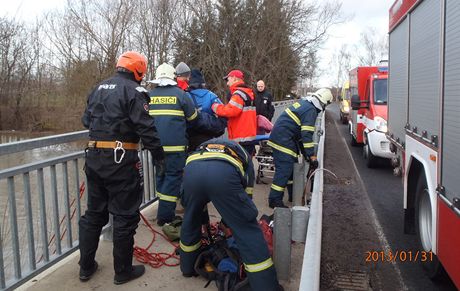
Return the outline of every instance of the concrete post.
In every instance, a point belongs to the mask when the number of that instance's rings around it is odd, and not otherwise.
[[[278,279],[283,280],[288,280],[290,277],[291,249],[291,218],[292,220],[291,210],[288,208],[275,208],[274,215],[274,261],[277,272]]]
[[[305,205],[301,202],[304,194],[305,184],[305,163],[303,162],[301,163],[296,163],[294,164],[293,173],[293,205],[296,206],[300,206]]]
[[[292,240],[296,242],[305,242],[310,211],[309,207],[303,206],[296,206],[292,207]]]

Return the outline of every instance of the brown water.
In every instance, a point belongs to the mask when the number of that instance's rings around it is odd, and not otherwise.
[[[41,209],[39,199],[37,171],[29,172],[30,183],[32,218],[32,231],[30,231],[27,213],[23,175],[14,176],[14,189],[20,251],[22,274],[28,272],[29,260],[28,256],[29,252],[28,235],[34,233],[35,251],[35,263],[42,264],[43,245],[41,237],[43,231],[40,217]],[[84,141],[65,144],[54,145],[12,154],[0,156],[0,171],[30,163],[37,162],[71,153],[80,151],[84,149]],[[12,231],[11,207],[7,179],[1,179],[0,184],[0,233],[2,244],[6,281],[13,277],[14,271],[12,241]],[[84,180],[83,166],[85,162],[81,158],[78,162],[79,186],[75,180],[76,173],[73,161],[68,163],[67,168],[69,179],[68,187],[69,195],[70,211],[74,216],[71,221],[72,244],[77,239],[78,215],[76,209],[80,194],[78,188]],[[48,167],[43,169],[45,189],[45,203],[48,243],[51,257],[56,248],[56,242],[53,238],[55,231],[54,219],[55,213],[52,197],[51,169]],[[56,167],[56,174],[58,199],[58,213],[59,221],[63,221],[59,227],[61,235],[65,232],[61,245],[62,249],[68,247],[67,236],[68,231],[65,198],[64,165],[59,163]],[[28,134],[11,132],[5,133],[1,132],[0,137],[0,142],[5,143],[43,136],[43,134]],[[86,204],[84,197],[81,201],[81,207],[83,212]]]

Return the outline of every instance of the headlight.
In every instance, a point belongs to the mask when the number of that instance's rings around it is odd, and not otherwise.
[[[344,112],[348,113],[349,111],[349,107],[348,106],[344,106],[343,109]]]
[[[387,131],[387,124],[386,120],[381,117],[378,116],[374,118],[375,126],[375,130],[386,133]]]

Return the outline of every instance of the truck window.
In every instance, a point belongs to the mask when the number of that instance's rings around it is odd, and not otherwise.
[[[379,80],[374,80],[374,103],[377,104],[387,104],[388,97],[387,90],[387,79],[377,79]]]

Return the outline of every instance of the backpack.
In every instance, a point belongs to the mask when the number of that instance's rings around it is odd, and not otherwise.
[[[200,253],[195,263],[194,270],[201,276],[208,280],[208,282],[205,286],[205,289],[214,280],[219,291],[250,291],[249,281],[244,270],[244,266],[240,255],[237,249],[230,247],[226,240],[220,240],[208,246],[208,248]]]

